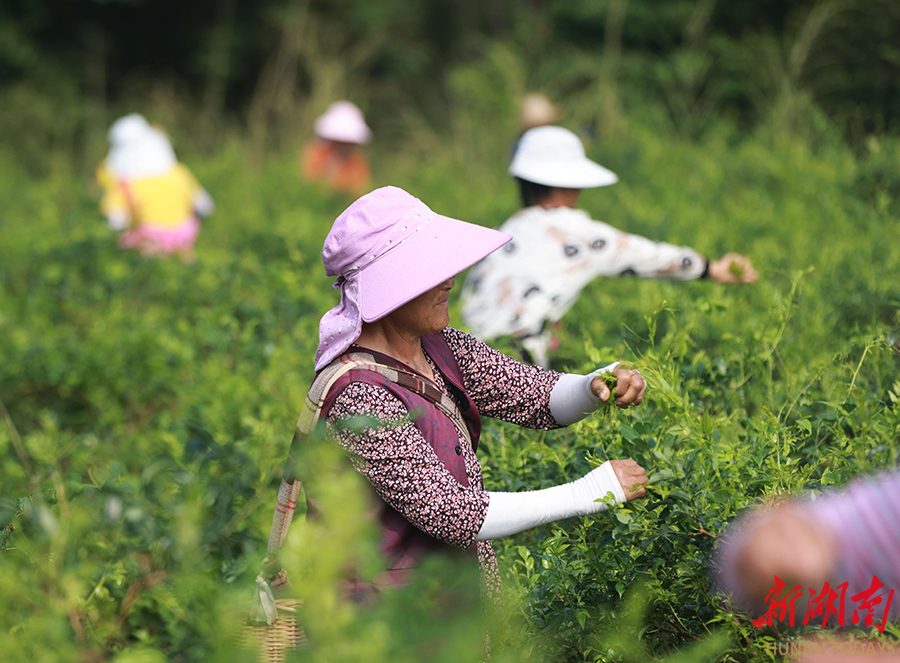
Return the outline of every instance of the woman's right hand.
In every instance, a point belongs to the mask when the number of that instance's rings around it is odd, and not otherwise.
[[[622,460],[611,460],[610,462],[626,497],[626,501],[637,499],[643,497],[647,494],[646,488],[642,487],[649,481],[645,469],[632,459],[624,459]]]
[[[616,405],[624,409],[632,405],[638,405],[642,402],[646,389],[646,382],[637,370],[615,368],[611,372],[617,377],[615,399]],[[593,394],[603,402],[607,402],[612,395],[602,377],[598,375],[591,382],[590,388]],[[617,366],[617,362],[611,366]],[[600,370],[605,372],[606,368]]]

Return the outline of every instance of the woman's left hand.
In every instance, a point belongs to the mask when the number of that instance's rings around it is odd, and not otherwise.
[[[637,370],[621,369],[616,369],[612,372],[617,378],[615,398],[616,405],[622,408],[626,408],[632,405],[637,405],[641,403],[646,389],[646,384],[643,378]],[[611,394],[602,377],[598,376],[591,381],[591,390],[600,400],[605,402],[609,400]]]
[[[646,474],[646,470],[632,459],[625,459],[621,460],[611,460],[610,463],[620,484],[625,495],[626,501],[640,498],[645,496],[647,492],[644,486],[649,480]]]

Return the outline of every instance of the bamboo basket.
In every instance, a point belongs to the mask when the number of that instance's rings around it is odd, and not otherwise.
[[[241,638],[241,648],[257,650],[259,654],[257,659],[259,663],[281,663],[287,660],[289,652],[303,646],[308,642],[305,632],[301,627],[296,613],[301,605],[301,601],[297,599],[276,599],[276,605],[278,612],[278,617],[272,625],[249,621],[244,626]]]

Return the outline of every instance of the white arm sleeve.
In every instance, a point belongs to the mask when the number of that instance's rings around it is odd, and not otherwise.
[[[121,231],[127,228],[129,223],[129,216],[127,212],[120,210],[113,210],[107,213],[108,227],[113,230]]]
[[[213,199],[208,192],[204,190],[201,190],[194,195],[192,202],[195,212],[200,216],[208,216],[213,213],[215,206]]]
[[[480,541],[505,537],[539,525],[571,517],[591,514],[606,510],[608,505],[598,500],[612,493],[617,504],[626,501],[625,493],[617,478],[612,464],[608,461],[576,481],[542,490],[515,493],[507,492],[489,492],[490,500],[487,513],[476,539]]]
[[[555,420],[562,426],[567,426],[583,419],[595,410],[601,401],[591,390],[591,382],[597,375],[613,371],[620,363],[615,362],[607,366],[596,370],[586,376],[571,374],[562,374],[551,391],[549,402],[551,413]]]

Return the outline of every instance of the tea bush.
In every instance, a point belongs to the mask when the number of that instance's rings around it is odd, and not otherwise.
[[[896,466],[900,385],[896,378],[899,247],[890,240],[897,204],[890,166],[900,143],[883,136],[861,157],[828,136],[818,144],[762,132],[739,138],[723,123],[695,142],[634,119],[622,136],[589,147],[590,155],[619,174],[619,185],[583,193],[583,206],[599,218],[631,231],[692,246],[713,258],[730,249],[749,254],[762,277],[752,286],[603,279],[591,284],[562,324],[556,368],[581,372],[619,357],[639,367],[649,386],[645,405],[625,412],[599,414],[566,430],[542,434],[487,420],[481,450],[488,489],[523,490],[571,480],[609,457],[631,457],[648,467],[653,481],[649,498],[594,517],[564,521],[495,542],[511,597],[491,636],[496,660],[638,661],[657,660],[771,661],[765,645],[795,632],[758,630],[711,593],[708,582],[712,552],[723,529],[740,511],[783,494],[844,484],[854,476]],[[218,210],[203,226],[194,263],[149,259],[119,249],[97,213],[95,193],[76,165],[59,159],[48,178],[32,179],[2,156],[0,248],[0,445],[3,478],[0,502],[0,647],[9,661],[251,661],[255,654],[236,646],[264,549],[280,469],[312,371],[318,319],[338,299],[318,257],[330,223],[349,201],[298,181],[294,156],[275,157],[259,172],[245,171],[243,148],[234,141],[216,155],[188,162],[216,199]],[[315,645],[296,654],[302,661],[479,660],[484,620],[457,567],[438,565],[409,590],[360,611],[338,600],[332,581],[346,562],[377,569],[372,534],[358,518],[337,519],[327,537],[296,523],[286,557],[295,585],[312,608],[303,616]],[[485,83],[474,70],[461,70],[453,84],[470,122],[457,122],[404,148],[372,155],[380,183],[402,185],[440,212],[494,226],[516,209],[515,186],[502,175],[508,140],[473,99]],[[359,478],[338,468],[324,473],[339,510],[351,513],[359,495]]]

